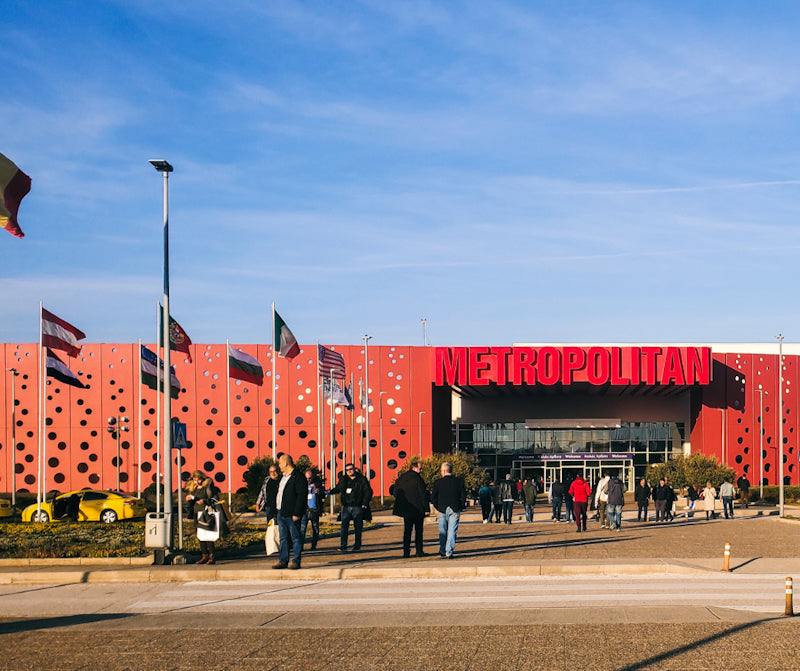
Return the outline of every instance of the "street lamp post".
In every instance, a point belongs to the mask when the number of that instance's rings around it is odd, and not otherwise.
[[[422,457],[422,415],[426,414],[426,411],[420,411],[419,414],[418,430],[419,438],[419,452],[420,460]]]
[[[11,487],[12,509],[16,514],[16,410],[15,387],[15,379],[19,374],[15,368],[10,368],[6,370],[11,373],[11,423],[12,427],[11,440],[11,457],[12,461],[11,470],[12,478]]]
[[[369,389],[369,367],[368,342],[372,337],[364,334],[363,339],[365,343],[364,354],[364,391],[366,402],[365,414],[366,422],[366,463],[367,479],[371,481],[371,463],[370,454],[371,450],[370,441],[370,432],[369,428],[370,424],[369,417],[370,406]]]
[[[778,457],[779,461],[779,513],[780,517],[784,517],[784,455],[783,432],[783,396],[782,392],[783,386],[783,362],[782,347],[783,335],[779,333],[776,337],[779,345],[779,359],[778,363],[779,369],[779,398],[778,403],[779,453]]]
[[[756,390],[760,397],[759,426],[759,455],[760,459],[759,462],[760,466],[759,475],[759,499],[763,501],[763,454],[764,456],[763,447],[764,426],[763,409],[763,396],[766,392],[762,389]]]
[[[163,448],[164,496],[164,514],[168,522],[166,548],[171,550],[172,544],[172,466],[171,443],[171,403],[169,378],[170,374],[169,301],[169,216],[168,179],[169,173],[173,171],[173,167],[165,159],[150,159],[149,161],[157,171],[163,175],[163,284],[162,333],[164,369],[165,382],[163,386],[162,444]],[[157,481],[156,486],[161,486]]]
[[[384,471],[385,467],[384,456],[383,422],[383,404],[382,399],[383,395],[389,393],[385,391],[381,391],[379,394],[379,429],[380,433],[379,437],[380,441],[380,460],[381,464],[380,469],[381,503],[384,504]]]
[[[121,448],[120,444],[121,438],[121,433],[131,431],[127,423],[131,420],[126,416],[117,416],[108,417],[107,421],[108,425],[107,430],[112,436],[116,433],[116,490],[121,491],[120,473],[121,457]]]

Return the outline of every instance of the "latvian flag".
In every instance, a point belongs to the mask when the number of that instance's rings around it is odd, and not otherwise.
[[[73,386],[78,388],[85,389],[86,387],[78,378],[53,352],[48,350],[46,361],[46,375],[55,379],[67,385]]]
[[[21,202],[25,195],[31,190],[31,178],[21,171],[12,161],[0,153],[0,226],[16,237],[23,238],[24,234],[18,224],[17,219],[18,210]]]
[[[273,310],[274,318],[274,337],[273,342],[274,350],[283,358],[292,359],[300,353],[300,348],[294,335],[277,312]]]
[[[157,379],[159,370],[163,371],[164,365],[163,360],[159,359],[155,353],[145,346],[141,345],[141,382],[153,390],[159,390]],[[175,369],[171,365],[170,370],[170,396],[174,399],[178,398],[181,386],[179,381],[175,373]]]
[[[318,345],[318,366],[319,376],[324,377],[333,377],[339,379],[345,379],[345,364],[343,356],[339,353],[333,351],[321,345]]]
[[[238,349],[228,345],[228,353],[229,373],[230,377],[260,386],[263,384],[264,373],[262,367],[256,358]]]
[[[75,327],[43,308],[41,312],[42,332],[42,345],[50,349],[56,349],[64,351],[71,357],[76,357],[80,352],[80,348],[77,341],[86,338],[85,334]]]

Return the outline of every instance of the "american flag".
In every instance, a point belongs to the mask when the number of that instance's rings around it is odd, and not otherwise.
[[[345,364],[343,356],[321,345],[318,345],[318,372],[320,377],[328,377],[332,376],[338,379],[345,379]]]

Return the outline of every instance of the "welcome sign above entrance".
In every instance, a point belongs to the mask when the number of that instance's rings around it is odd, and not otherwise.
[[[595,385],[708,385],[712,378],[712,355],[710,347],[642,346],[618,347],[596,346],[520,347],[435,347],[434,366],[435,385],[487,385],[493,382],[499,385],[546,385],[584,383]]]

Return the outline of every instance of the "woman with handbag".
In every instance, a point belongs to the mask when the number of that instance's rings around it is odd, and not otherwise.
[[[197,470],[191,474],[191,479],[194,483],[194,519],[199,522],[199,515],[208,515],[207,508],[213,510],[219,502],[220,491],[211,478],[206,477],[201,471]],[[198,523],[198,538],[202,555],[201,559],[196,563],[201,564],[215,564],[215,550],[214,541],[204,540],[200,540],[200,531],[201,529]]]

